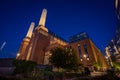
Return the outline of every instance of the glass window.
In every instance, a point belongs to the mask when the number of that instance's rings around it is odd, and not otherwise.
[[[81,60],[82,58],[82,54],[81,49],[79,44],[78,46],[78,50],[80,57]]]
[[[89,58],[87,47],[86,43],[85,45],[84,43],[84,47],[86,58]]]

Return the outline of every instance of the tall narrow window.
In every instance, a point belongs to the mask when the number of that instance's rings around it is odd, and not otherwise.
[[[84,47],[86,58],[87,60],[89,57],[87,47],[86,43],[85,45],[84,43]]]
[[[78,50],[80,57],[81,60],[82,58],[82,54],[81,49],[79,44],[78,46]]]
[[[69,46],[70,51],[74,50],[72,48],[72,46]]]

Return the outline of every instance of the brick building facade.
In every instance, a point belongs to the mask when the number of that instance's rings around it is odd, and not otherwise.
[[[69,43],[64,40],[63,39],[59,37],[55,34],[51,32],[46,28],[44,24],[45,24],[46,17],[47,11],[45,8],[42,13],[39,25],[33,30],[35,31],[31,30],[27,32],[29,33],[33,33],[28,37],[27,35],[23,40],[23,42],[22,42],[18,51],[17,57],[16,57],[17,59],[30,60],[37,62],[39,64],[49,64],[49,60],[50,54],[51,56],[50,50],[56,47],[62,47],[64,48],[69,47],[75,50],[76,53],[80,61],[80,63],[81,63],[85,66],[92,66],[93,64],[93,63],[97,62],[101,62],[104,68],[107,68],[107,64],[104,57],[100,51],[94,44],[90,39],[87,34],[83,32],[84,33],[78,34],[76,35],[71,37]]]

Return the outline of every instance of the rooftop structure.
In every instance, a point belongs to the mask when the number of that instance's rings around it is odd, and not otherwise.
[[[76,42],[82,40],[90,38],[89,37],[85,32],[81,32],[83,33],[80,33],[70,37],[69,40],[70,43]]]

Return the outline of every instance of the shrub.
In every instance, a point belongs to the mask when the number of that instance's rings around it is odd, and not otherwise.
[[[33,68],[36,68],[37,63],[32,61],[20,60],[14,60],[13,63],[15,66],[16,67],[13,74],[26,74],[31,72],[35,69]]]

